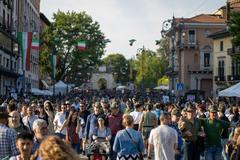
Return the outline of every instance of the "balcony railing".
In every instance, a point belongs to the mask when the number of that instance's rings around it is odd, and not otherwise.
[[[214,78],[216,82],[221,82],[226,81],[226,77],[224,76],[215,76]]]
[[[228,75],[227,77],[228,81],[240,81],[240,75]]]
[[[228,48],[227,51],[228,55],[233,55],[240,54],[240,47],[231,47],[233,48]]]
[[[187,68],[188,71],[191,72],[212,72],[213,70],[213,66],[209,65],[210,66],[198,65],[188,65]]]

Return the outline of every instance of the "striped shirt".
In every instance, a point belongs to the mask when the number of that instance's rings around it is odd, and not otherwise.
[[[6,126],[2,124],[0,124],[0,159],[17,155],[18,153],[16,146],[16,133],[13,129],[9,128]]]

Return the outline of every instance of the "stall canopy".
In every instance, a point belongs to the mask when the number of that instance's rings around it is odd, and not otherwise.
[[[218,96],[223,97],[240,97],[240,82],[230,87],[219,92]]]
[[[158,86],[153,89],[158,90],[169,90],[169,86],[161,85]]]

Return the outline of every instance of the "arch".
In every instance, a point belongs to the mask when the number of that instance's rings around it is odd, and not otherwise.
[[[98,87],[100,90],[104,90],[107,89],[107,80],[104,78],[100,78],[98,81]]]

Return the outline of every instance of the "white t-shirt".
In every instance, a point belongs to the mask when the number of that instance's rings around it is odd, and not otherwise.
[[[132,112],[129,114],[133,117],[134,123],[135,124],[139,124],[140,120],[141,120],[142,112],[132,111],[134,112]]]
[[[60,132],[61,127],[62,127],[64,122],[66,118],[66,113],[58,112],[57,112],[54,118],[54,122],[53,120],[55,131],[57,133],[61,133],[65,135],[66,135],[66,127]]]
[[[153,144],[154,148],[154,150],[155,160],[175,160],[175,156],[174,145],[178,143],[178,141],[177,132],[172,128],[166,125],[161,125],[156,128],[152,130],[151,130],[149,138],[149,144]]]
[[[29,128],[29,130],[33,131],[33,122],[37,119],[39,118],[35,115],[32,116],[31,117],[27,116],[23,117],[22,122],[23,120],[23,124]]]

